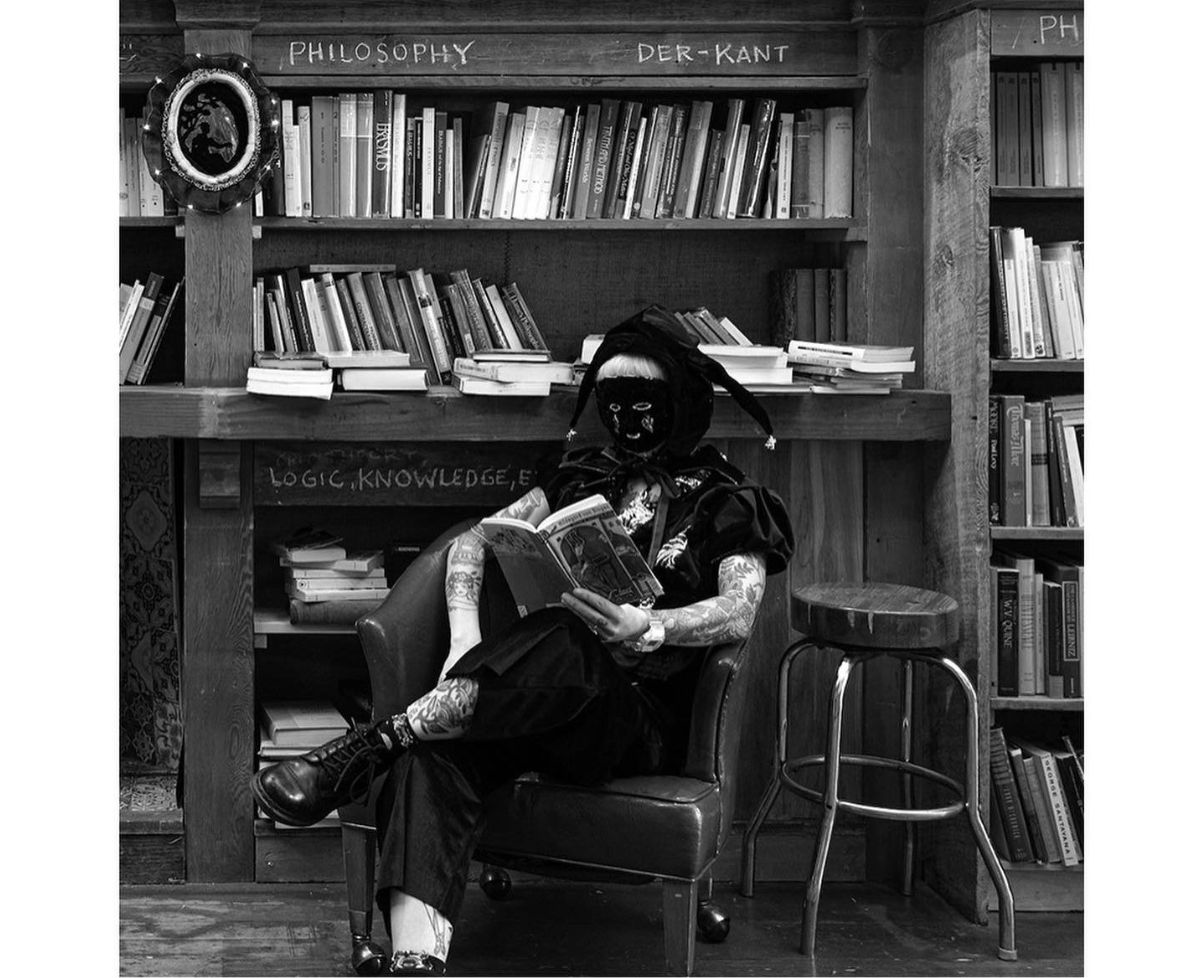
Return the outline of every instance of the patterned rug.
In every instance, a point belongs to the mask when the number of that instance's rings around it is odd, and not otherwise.
[[[177,775],[121,775],[120,780],[120,799],[119,808],[121,812],[169,812],[178,810],[176,791],[177,785]]]
[[[180,700],[177,541],[173,471],[172,443],[165,439],[120,439],[120,606],[119,629],[120,667],[120,704],[119,745],[121,769],[126,772],[149,769],[168,772],[178,770],[182,737]]]

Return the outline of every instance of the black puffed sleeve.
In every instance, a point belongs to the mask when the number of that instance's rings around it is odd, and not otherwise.
[[[703,565],[714,566],[727,556],[740,553],[759,554],[764,558],[768,575],[785,569],[794,551],[794,535],[789,517],[782,501],[773,491],[750,482],[736,486],[717,486],[707,492],[697,507],[695,523],[699,562]]]

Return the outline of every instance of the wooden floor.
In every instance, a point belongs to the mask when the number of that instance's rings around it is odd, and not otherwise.
[[[742,898],[730,885],[718,886],[715,899],[733,915],[732,931],[723,945],[697,944],[695,975],[1022,975],[1083,975],[1083,914],[1018,914],[1016,935],[1020,961],[1007,964],[996,959],[997,922],[986,928],[970,924],[925,888],[908,900],[887,888],[866,884],[828,884],[823,892],[816,958],[798,956],[798,920],[803,884],[759,884],[754,899]],[[198,886],[123,886],[120,901],[120,974],[125,975],[350,975],[344,889],[340,885],[286,885]],[[450,975],[655,975],[664,973],[659,886],[603,886],[537,879],[517,882],[508,901],[492,903],[472,884],[454,938],[449,968]],[[382,924],[376,920],[376,940],[385,943]]]

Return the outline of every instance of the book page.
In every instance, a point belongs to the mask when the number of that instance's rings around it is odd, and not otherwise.
[[[562,562],[581,586],[602,595],[617,604],[651,601],[662,592],[662,588],[605,498],[597,494],[549,515],[539,526],[539,532],[558,554]]]
[[[487,539],[506,579],[519,612],[523,616],[549,606],[561,605],[561,595],[575,586],[574,581],[559,563],[558,557],[538,532],[524,522],[500,518],[489,518],[481,521],[480,528]]]

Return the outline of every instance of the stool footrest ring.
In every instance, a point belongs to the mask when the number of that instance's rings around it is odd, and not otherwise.
[[[899,809],[837,799],[838,807],[863,816],[902,821],[935,821],[953,817],[964,812],[963,789],[961,784],[942,773],[917,764],[896,759],[869,755],[841,754],[842,763],[891,770],[933,781],[955,792],[961,799],[948,805],[925,809]],[[806,767],[823,766],[826,762],[825,755],[809,755],[785,761],[780,767],[780,779],[787,788],[816,804],[825,804],[824,791],[800,784],[794,777],[794,772]]]

